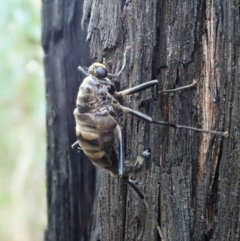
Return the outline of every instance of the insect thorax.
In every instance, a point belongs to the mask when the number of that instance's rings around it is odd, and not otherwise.
[[[108,91],[110,87],[111,83],[108,80],[104,79],[99,79],[91,75],[85,78],[80,86],[77,98],[77,106],[78,110],[80,113],[105,111],[109,111],[109,109],[111,105],[111,100],[109,97]]]

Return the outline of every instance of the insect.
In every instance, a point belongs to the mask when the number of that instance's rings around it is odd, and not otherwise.
[[[144,195],[141,191],[128,176],[128,173],[137,169],[140,169],[144,162],[150,157],[151,153],[150,149],[145,150],[137,159],[134,165],[130,166],[126,166],[125,159],[125,154],[122,130],[119,119],[121,115],[127,113],[143,119],[144,121],[174,128],[180,128],[209,133],[220,135],[228,138],[228,132],[211,131],[192,127],[179,125],[162,121],[155,120],[151,117],[141,112],[122,105],[124,96],[133,94],[154,86],[158,84],[158,80],[152,80],[128,89],[118,92],[113,82],[107,77],[118,77],[123,71],[126,65],[126,56],[128,51],[128,47],[123,56],[123,62],[121,70],[116,74],[111,74],[107,72],[107,63],[93,63],[88,69],[87,74],[83,67],[77,67],[80,71],[87,75],[80,86],[77,97],[76,106],[74,113],[76,124],[76,130],[77,140],[71,147],[79,145],[91,162],[97,167],[105,169],[112,176],[118,176],[122,177],[123,181],[134,190],[143,201],[149,211],[149,206],[145,199]],[[192,84],[175,89],[168,90],[160,92],[171,92],[189,88],[195,85],[195,80]],[[155,221],[160,237],[164,239],[160,226],[155,219]],[[117,142],[119,146],[119,158],[115,147]]]

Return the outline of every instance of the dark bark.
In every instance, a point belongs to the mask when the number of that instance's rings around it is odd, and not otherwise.
[[[75,128],[75,122],[73,116],[73,111],[75,106],[77,90],[83,77],[77,70],[79,63],[87,66],[90,63],[89,50],[85,40],[87,35],[80,27],[82,7],[81,1],[43,1],[42,17],[43,25],[42,42],[45,54],[44,61],[46,84],[47,112],[47,193],[48,217],[48,226],[46,230],[45,237],[45,241],[89,240],[89,235],[91,231],[91,226],[94,220],[87,222],[85,220],[91,220],[90,214],[91,214],[95,191],[95,170],[83,154],[75,152],[71,148],[71,144],[76,141]]]
[[[240,81],[240,29],[239,12],[240,6],[238,1],[205,1],[189,0],[185,1],[159,0],[139,1],[85,0],[82,22],[88,33],[81,31],[81,1],[54,1],[43,1],[43,44],[45,55],[46,90],[48,105],[47,121],[48,137],[47,183],[48,187],[48,227],[46,233],[46,240],[95,240],[136,240],[142,228],[144,228],[142,240],[160,240],[152,219],[137,196],[127,188],[120,178],[111,178],[101,170],[97,171],[96,187],[94,169],[84,156],[71,150],[70,146],[75,140],[73,111],[78,87],[82,78],[76,70],[77,65],[89,66],[86,45],[83,40],[87,37],[92,58],[99,61],[104,57],[112,62],[110,70],[115,73],[120,69],[124,50],[130,45],[127,61],[127,67],[118,79],[121,90],[153,79],[159,79],[158,89],[169,89],[191,83],[194,78],[198,81],[197,87],[173,94],[158,94],[156,88],[126,98],[125,105],[150,115],[157,119],[206,129],[229,130],[230,135],[229,139],[185,130],[176,130],[150,124],[131,116],[125,118],[126,147],[127,159],[133,161],[147,146],[152,148],[152,158],[139,174],[132,176],[138,183],[139,188],[146,193],[147,199],[160,223],[166,240],[240,240],[240,219],[239,206],[240,200],[239,178],[240,167],[238,163],[240,126],[239,112],[240,108]]]

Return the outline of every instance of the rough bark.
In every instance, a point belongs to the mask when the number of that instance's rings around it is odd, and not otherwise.
[[[47,117],[46,121],[47,127],[47,195],[48,217],[48,226],[45,233],[45,241],[62,241],[89,240],[89,236],[91,231],[91,226],[94,220],[90,218],[95,191],[95,170],[83,154],[72,150],[71,145],[76,141],[75,128],[75,122],[73,116],[73,111],[75,106],[77,89],[83,77],[77,70],[79,63],[87,66],[90,63],[89,50],[85,40],[86,33],[80,27],[82,7],[81,1],[43,1],[42,17],[43,23],[42,43],[45,55],[44,59],[44,63],[46,83]]]
[[[152,148],[152,157],[143,170],[131,178],[138,181],[139,188],[144,191],[155,215],[161,225],[166,240],[240,240],[239,186],[240,168],[238,163],[240,126],[239,110],[240,102],[239,96],[240,58],[239,44],[240,40],[239,2],[235,0],[209,1],[185,0],[187,1],[157,0],[142,1],[96,0],[84,0],[82,24],[87,30],[86,36],[90,46],[91,59],[102,61],[103,57],[111,61],[110,72],[116,72],[120,69],[124,50],[127,46],[131,46],[127,59],[127,68],[118,80],[121,90],[153,79],[159,79],[158,89],[169,89],[191,83],[194,78],[198,81],[197,87],[173,94],[159,94],[155,88],[126,98],[125,105],[145,113],[157,119],[206,129],[229,130],[230,139],[184,130],[176,130],[149,124],[131,116],[125,117],[125,124],[127,160],[133,161],[147,147]],[[47,118],[48,134],[48,218],[49,222],[46,234],[46,240],[110,240],[136,240],[143,228],[142,240],[159,240],[152,218],[136,195],[123,184],[120,178],[112,178],[100,170],[97,173],[97,186],[94,185],[95,175],[90,163],[85,161],[83,154],[77,154],[70,150],[70,144],[75,141],[74,132],[74,120],[72,114],[80,76],[76,71],[76,65],[88,65],[83,57],[83,34],[80,25],[82,3],[78,1],[43,1],[43,45],[45,52],[45,64],[48,110]]]

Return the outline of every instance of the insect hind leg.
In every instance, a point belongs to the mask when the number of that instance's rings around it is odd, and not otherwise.
[[[151,211],[149,207],[149,205],[142,191],[136,186],[135,181],[131,180],[127,175],[127,173],[131,172],[135,172],[141,170],[142,167],[145,162],[145,161],[149,159],[151,155],[151,150],[152,149],[148,148],[139,156],[138,157],[135,163],[131,166],[126,168],[125,157],[124,145],[121,128],[118,124],[116,128],[117,132],[119,141],[119,162],[118,166],[119,176],[122,177],[123,181],[137,194],[144,204],[147,210],[151,214],[153,218],[159,234],[162,240],[164,240],[162,231],[158,222]]]
[[[118,170],[119,176],[123,176],[125,174],[133,172],[135,173],[140,171],[141,170],[143,165],[145,162],[145,161],[149,159],[151,155],[151,149],[149,148],[146,149],[142,154],[138,156],[134,164],[128,165],[126,165],[125,158],[125,154],[123,137],[121,128],[118,124],[116,128],[119,141],[119,155]]]
[[[161,237],[162,241],[164,241],[164,236],[160,226],[157,220],[154,216],[153,212],[151,211],[150,206],[145,197],[144,193],[136,186],[135,181],[131,180],[128,176],[122,176],[123,181],[135,192],[142,201],[144,204],[147,210],[151,215],[152,216],[158,232],[160,237]]]
[[[151,155],[151,150],[152,149],[148,148],[147,149],[143,151],[141,155],[138,156],[136,160],[133,164],[129,164],[125,163],[125,172],[124,172],[125,174],[132,173],[136,173],[142,170],[142,168],[145,162],[150,159]]]
[[[124,174],[125,170],[125,154],[123,138],[122,134],[122,130],[120,126],[121,125],[117,125],[117,127],[116,127],[119,143],[119,157],[118,168],[119,176],[122,176]]]

